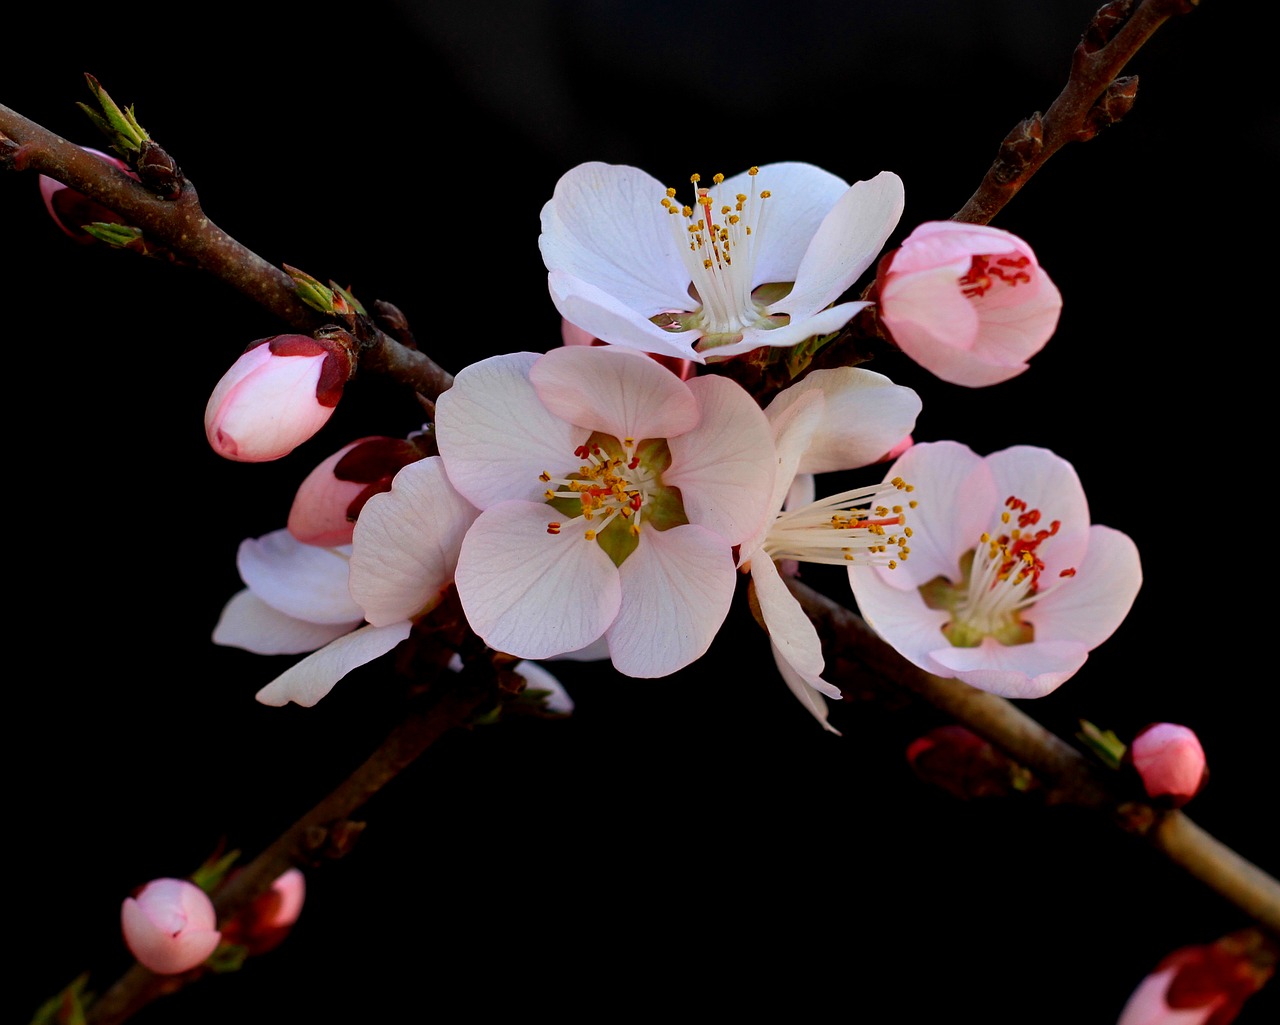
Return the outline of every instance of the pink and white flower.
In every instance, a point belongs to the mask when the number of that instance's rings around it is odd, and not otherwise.
[[[542,355],[525,352],[495,357],[466,367],[437,402],[438,445],[451,483],[481,511],[462,543],[455,581],[470,626],[493,648],[529,659],[553,658],[604,641],[616,669],[630,676],[655,677],[672,673],[703,655],[727,613],[735,587],[734,547],[756,532],[768,510],[775,460],[770,428],[764,414],[744,390],[724,377],[680,379],[652,360],[622,348],[567,346]]]
[[[143,966],[158,974],[178,974],[199,966],[213,953],[221,939],[215,909],[208,895],[196,885],[186,880],[162,877],[148,883],[136,895],[125,899],[121,909],[121,923],[124,940],[132,954]]]
[[[883,551],[905,541],[905,535],[882,529],[889,522],[901,527],[903,509],[892,509],[902,485],[893,483],[851,490],[816,501],[813,474],[853,469],[877,462],[912,430],[922,402],[913,390],[896,385],[882,375],[856,367],[814,371],[776,397],[764,411],[772,430],[777,462],[769,516],[741,548],[741,564],[749,570],[780,674],[801,703],[832,733],[824,697],[840,699],[840,690],[822,679],[824,661],[817,632],[785,584],[774,561],[792,561],[842,565],[890,561]]]
[[[892,465],[888,475],[913,482],[917,504],[908,554],[892,573],[880,567],[850,567],[850,583],[862,615],[877,633],[912,663],[938,676],[956,678],[982,690],[1013,698],[1041,697],[1078,672],[1090,652],[1114,632],[1132,605],[1143,578],[1137,548],[1129,537],[1115,529],[1091,524],[1087,502],[1074,467],[1047,449],[1019,445],[982,458],[956,442],[917,443]]]
[[[717,173],[708,184],[693,176],[693,201],[685,206],[655,178],[634,167],[593,162],[576,166],[562,177],[542,211],[540,244],[552,299],[563,317],[584,331],[607,342],[700,363],[744,353],[762,346],[793,346],[810,337],[839,331],[867,302],[833,304],[874,261],[898,221],[904,205],[902,181],[889,171],[853,185],[813,165],[793,162],[764,165],[727,179]]]
[[[1031,247],[1016,235],[993,227],[950,221],[921,223],[898,249],[882,259],[877,277],[879,318],[903,352],[942,380],[972,387],[991,385],[1010,379],[1028,368],[1027,360],[1042,349],[1056,328],[1063,300],[1057,288],[1041,268]]]

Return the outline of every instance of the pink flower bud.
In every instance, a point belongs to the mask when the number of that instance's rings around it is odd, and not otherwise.
[[[899,248],[882,259],[877,276],[880,319],[902,351],[926,369],[947,382],[973,387],[991,385],[1010,379],[1028,368],[1027,360],[1042,348],[1056,328],[1062,303],[1058,289],[1039,266],[1032,248],[1014,234],[987,226],[947,221],[921,223]]]
[[[1135,989],[1122,1011],[1117,1025],[1226,1025],[1236,1019],[1245,1001],[1260,989],[1274,974],[1277,951],[1276,944],[1256,928],[1248,928],[1223,937],[1211,944],[1182,947],[1169,955]]]
[[[1208,779],[1208,772],[1205,754],[1196,734],[1187,727],[1170,723],[1158,723],[1147,727],[1134,738],[1128,753],[1134,767],[1139,774],[1149,797],[1162,800],[1176,807],[1182,806],[1198,793]]]
[[[48,176],[40,175],[39,188],[48,213],[62,231],[77,242],[86,243],[92,242],[93,238],[82,230],[81,225],[94,222],[125,223],[124,218],[81,193]],[[116,157],[89,147],[80,147],[87,152],[125,171],[136,179],[137,175],[128,169],[128,165]]]
[[[217,454],[236,461],[257,462],[281,458],[315,434],[330,418],[352,371],[352,356],[339,341],[298,335],[277,335],[254,342],[224,375],[212,392],[205,413],[206,436]]]
[[[126,898],[122,905],[121,918],[124,941],[140,963],[157,974],[177,974],[192,969],[203,962],[214,952],[221,938],[212,901],[202,889],[187,880],[164,878],[147,883],[134,897]]]
[[[327,547],[351,544],[356,517],[366,501],[375,494],[390,490],[392,479],[403,466],[434,453],[432,444],[422,435],[407,440],[380,436],[362,438],[344,447],[319,464],[304,480],[296,494],[288,517],[287,528],[294,538],[305,544]]]
[[[275,880],[271,888],[261,894],[242,911],[224,925],[223,938],[225,942],[246,947],[250,955],[261,954],[277,946],[287,935],[299,916],[305,900],[305,878],[300,870],[294,868],[288,870]]]

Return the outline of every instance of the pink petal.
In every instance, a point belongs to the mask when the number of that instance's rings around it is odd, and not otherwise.
[[[1082,644],[1069,641],[1050,641],[1016,645],[1004,645],[987,636],[978,647],[964,648],[949,646],[937,648],[930,654],[939,666],[931,671],[943,676],[953,676],[979,689],[1008,698],[1038,698],[1054,690],[1078,671],[1087,659],[1088,649]]]
[[[591,431],[600,431],[619,439],[630,437],[637,441],[650,438],[667,438],[686,433],[699,422],[699,406],[688,386],[674,374],[643,354],[613,347],[572,347],[554,348],[534,363],[528,376],[542,402],[557,417]]]
[[[1045,564],[1045,576],[1052,578],[1065,569],[1077,567],[1087,548],[1090,519],[1087,498],[1073,465],[1048,449],[1032,446],[1015,446],[986,456],[986,464],[992,475],[997,495],[997,501],[1003,503],[1009,496],[1015,496],[1043,514],[1039,528],[1046,528],[1056,519],[1061,525],[1057,534],[1036,552]]]
[[[436,421],[438,444],[453,486],[474,505],[482,509],[514,497],[531,501],[540,499],[547,485],[538,478],[543,471],[559,474],[576,467],[574,449],[583,443],[590,432],[553,415],[540,400],[527,375],[540,354],[525,352],[493,357],[467,366],[458,374],[452,387],[438,398]]]
[[[1138,550],[1133,541],[1121,531],[1095,524],[1088,533],[1088,550],[1075,575],[1038,601],[1024,614],[1024,618],[1035,626],[1037,640],[1069,640],[1081,643],[1091,650],[1110,637],[1127,615],[1141,586],[1142,572]]]
[[[373,496],[364,507],[357,522],[350,568],[350,590],[369,622],[378,627],[411,619],[436,600],[441,591],[453,580],[463,536],[479,512],[452,487],[441,458],[435,455],[407,465],[396,474],[390,491]]]
[[[696,398],[702,415],[697,428],[668,440],[673,462],[662,478],[665,484],[680,488],[685,510],[690,522],[708,527],[727,539],[730,545],[741,543],[760,527],[762,520],[775,511],[769,507],[774,480],[776,460],[771,426],[760,409],[743,388],[723,377],[707,376],[692,378],[686,385]]]
[[[407,621],[380,627],[367,625],[341,637],[299,662],[259,691],[255,698],[265,705],[282,706],[291,701],[305,707],[314,706],[348,673],[388,652],[409,636],[411,624]]]
[[[617,616],[622,596],[618,570],[597,542],[586,542],[580,525],[566,524],[562,534],[548,534],[548,522],[563,519],[550,505],[513,501],[500,503],[482,513],[463,540],[456,576],[457,590],[470,626],[491,648],[528,659],[546,658],[583,648],[600,637]]]
[[[736,584],[736,572],[729,544],[720,535],[697,525],[681,525],[665,531],[643,530],[638,547],[619,567],[622,595],[619,613],[607,633],[612,660],[617,671],[633,677],[662,677],[687,666],[705,653],[728,612]]]

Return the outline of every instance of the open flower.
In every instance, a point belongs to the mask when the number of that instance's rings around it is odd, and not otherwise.
[[[920,224],[898,249],[881,260],[877,280],[880,319],[904,353],[944,381],[973,387],[991,385],[1010,379],[1028,368],[1027,360],[1043,347],[1056,328],[1063,300],[1057,288],[1041,268],[1031,247],[1016,235],[988,226],[946,221]]]
[[[938,676],[958,678],[980,689],[1016,699],[1044,696],[1073,675],[1084,663],[1089,652],[1113,633],[1130,609],[1142,581],[1138,550],[1127,534],[1091,523],[1085,495],[1072,465],[1046,449],[1019,445],[982,458],[955,441],[913,445],[889,470],[889,477],[903,477],[915,484],[916,507],[909,556],[892,572],[876,567],[850,567],[850,582],[861,613],[876,632],[912,663]]]
[[[438,444],[452,485],[482,511],[462,543],[455,581],[470,626],[493,648],[526,658],[547,658],[582,649],[604,638],[615,668],[629,676],[652,677],[670,674],[703,655],[728,611],[737,576],[732,548],[759,529],[773,485],[774,449],[766,416],[743,389],[723,377],[706,377],[684,382],[652,360],[621,348],[568,346],[540,355],[526,352],[495,357],[464,368],[437,403]]]
[[[781,578],[774,560],[846,565],[890,562],[889,549],[906,542],[898,493],[906,487],[900,481],[847,491],[814,502],[812,474],[858,468],[878,461],[911,431],[922,404],[913,390],[896,385],[882,375],[855,367],[814,371],[776,397],[764,411],[773,433],[777,462],[769,516],[741,548],[741,563],[751,571],[757,601],[781,676],[800,701],[831,732],[824,696],[839,699],[841,691],[821,678],[824,662],[817,632]]]
[[[686,206],[654,177],[634,167],[593,162],[580,165],[563,175],[542,211],[540,244],[553,302],[568,322],[607,342],[701,363],[767,346],[793,346],[809,337],[838,331],[867,303],[832,304],[872,263],[900,218],[904,200],[901,180],[889,171],[853,185],[813,165],[793,162],[764,165],[727,179],[717,173],[708,183],[693,175],[694,193]]]
[[[134,896],[124,899],[121,910],[121,922],[124,939],[130,951],[141,964],[157,974],[178,974],[194,968],[203,962],[214,952],[220,940],[215,909],[208,895],[196,885],[186,880],[162,877],[147,884]]]

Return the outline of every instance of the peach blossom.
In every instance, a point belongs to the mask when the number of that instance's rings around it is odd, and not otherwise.
[[[220,940],[215,909],[208,895],[188,880],[161,878],[148,883],[133,897],[126,898],[122,905],[121,920],[125,942],[139,962],[156,974],[178,974],[198,966],[214,952]]]

